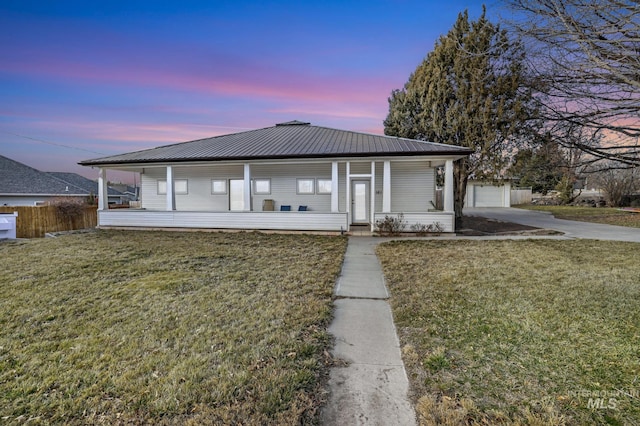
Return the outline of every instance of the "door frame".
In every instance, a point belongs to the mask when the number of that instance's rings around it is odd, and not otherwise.
[[[351,180],[351,223],[356,225],[363,224],[369,225],[371,219],[370,204],[371,190],[370,192],[371,179],[356,178]],[[357,218],[355,214],[361,212],[356,207],[356,201],[363,202],[364,214],[364,220]],[[356,184],[364,184],[364,197],[363,201],[359,196],[357,199],[356,188]]]

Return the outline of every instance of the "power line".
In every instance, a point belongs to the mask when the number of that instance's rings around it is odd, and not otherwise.
[[[71,146],[59,143],[48,141],[41,139],[31,137],[10,132],[3,131],[3,133],[9,134],[14,136],[23,138],[50,145],[55,146],[71,149],[87,152],[100,155],[107,155],[104,153],[90,150],[78,147]]]

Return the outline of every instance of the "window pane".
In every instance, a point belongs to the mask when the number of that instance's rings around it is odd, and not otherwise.
[[[226,181],[224,180],[212,180],[212,193],[215,194],[226,194],[227,190],[226,189]]]
[[[185,179],[178,179],[174,181],[174,185],[175,193],[178,194],[188,194],[188,181]]]
[[[167,186],[166,181],[159,180],[157,184],[157,193],[161,195],[167,193]]]
[[[257,194],[270,194],[270,179],[255,179],[254,182],[254,192]]]
[[[174,188],[175,194],[179,194],[183,195],[188,194],[188,180],[184,179],[180,179],[178,180],[174,180]],[[158,180],[158,194],[162,195],[167,193],[167,184],[166,180]]]
[[[320,194],[331,194],[332,182],[330,179],[318,179],[317,182],[317,193]]]
[[[314,192],[314,179],[298,179],[297,182],[297,192],[300,194],[313,194]]]

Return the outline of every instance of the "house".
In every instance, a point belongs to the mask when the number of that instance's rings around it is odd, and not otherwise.
[[[98,185],[96,181],[92,181],[74,173],[43,172],[11,159],[0,155],[0,206],[28,206],[43,205],[58,199],[71,199],[86,200],[91,194],[96,195],[98,190]],[[117,202],[123,198],[123,194],[109,187],[108,192],[109,202]]]
[[[353,225],[365,225],[373,230],[376,220],[403,213],[408,225],[419,223],[427,225],[439,222],[448,233],[454,231],[453,192],[453,162],[470,154],[468,148],[395,137],[367,134],[322,127],[299,121],[292,121],[265,128],[170,145],[147,150],[82,161],[81,165],[99,168],[99,194],[106,190],[107,173],[110,169],[141,173],[141,209],[108,210],[103,203],[99,203],[99,227],[189,228],[324,231],[346,231]],[[435,211],[435,173],[438,166],[445,167],[444,206],[443,211]]]

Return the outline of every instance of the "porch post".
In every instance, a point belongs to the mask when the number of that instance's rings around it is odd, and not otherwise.
[[[374,228],[375,216],[375,193],[376,195],[375,186],[375,161],[371,161],[371,166],[370,191],[370,222],[371,230],[373,233],[375,226]]]
[[[391,174],[390,161],[386,160],[383,164],[383,182],[382,205],[383,203],[382,211],[386,213],[391,212]]]
[[[351,215],[350,217],[351,209],[351,184],[350,167],[350,163],[348,160],[346,163],[346,202],[345,200],[346,207],[346,211],[348,215],[348,224],[351,224]]]
[[[453,160],[446,160],[445,165],[444,187],[443,190],[443,210],[446,212],[454,212],[454,193],[453,170]]]
[[[166,169],[166,210],[171,211],[176,210],[175,193],[174,175],[172,166],[167,166]]]
[[[243,204],[244,204],[243,211],[251,211],[251,177],[250,164],[246,163],[244,165],[244,197]]]
[[[333,160],[332,165],[332,172],[331,195],[331,213],[335,213],[339,212],[338,201],[338,162]]]
[[[96,194],[98,198],[98,210],[108,210],[108,194],[107,190],[108,188],[107,184],[106,169],[104,168],[99,168],[98,187],[98,194]]]

